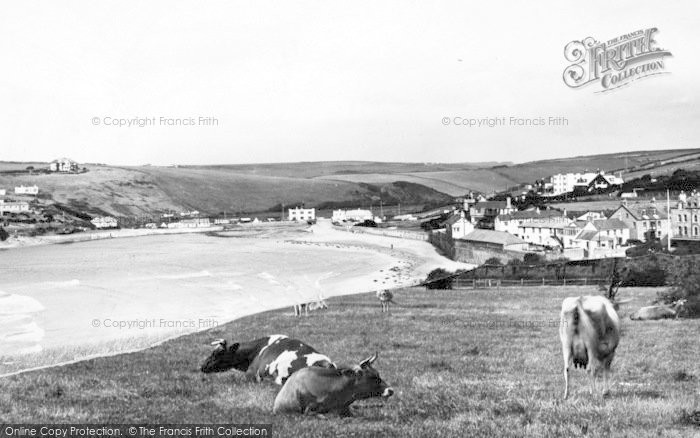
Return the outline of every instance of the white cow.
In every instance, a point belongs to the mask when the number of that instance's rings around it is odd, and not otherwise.
[[[620,339],[620,321],[617,311],[618,306],[624,302],[613,302],[602,296],[566,297],[562,304],[560,328],[560,336],[563,352],[565,385],[564,398],[568,398],[569,382],[569,368],[573,364],[575,368],[585,368],[590,376],[590,390],[592,395],[596,390],[596,376],[602,373],[604,381],[604,395],[608,393],[608,373]]]

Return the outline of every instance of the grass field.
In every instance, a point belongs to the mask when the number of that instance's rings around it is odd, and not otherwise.
[[[588,396],[585,374],[579,371],[572,373],[573,396],[562,401],[562,363],[558,332],[558,311],[563,297],[596,292],[593,288],[540,288],[463,291],[427,291],[415,288],[397,291],[395,299],[403,306],[393,308],[391,315],[382,315],[373,294],[342,297],[330,300],[330,310],[301,319],[291,318],[291,308],[259,314],[201,333],[184,337],[144,351],[88,361],[0,379],[0,418],[4,422],[81,422],[272,423],[277,436],[497,436],[501,437],[530,436],[698,436],[699,428],[687,422],[684,413],[699,409],[700,345],[697,341],[700,320],[640,322],[623,319],[623,335],[615,362],[612,395],[605,399]],[[386,403],[376,399],[357,403],[354,418],[273,416],[270,411],[278,388],[271,383],[253,384],[236,371],[206,376],[198,371],[199,364],[209,354],[211,338],[248,339],[280,332],[304,340],[340,363],[357,362],[376,350],[380,355],[376,368],[398,393]],[[652,289],[626,289],[620,294],[634,299],[626,314],[647,303],[657,292]]]

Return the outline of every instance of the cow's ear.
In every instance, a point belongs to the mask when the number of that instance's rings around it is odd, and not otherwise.
[[[237,351],[240,345],[239,343],[233,343],[230,348],[230,352],[234,352]]]

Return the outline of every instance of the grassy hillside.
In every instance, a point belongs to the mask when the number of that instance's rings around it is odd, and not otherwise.
[[[492,191],[501,191],[510,186],[514,186],[520,183],[532,183],[536,180],[559,173],[605,170],[609,172],[622,172],[624,178],[631,178],[650,173],[656,176],[669,173],[680,167],[692,169],[700,168],[700,149],[681,149],[668,151],[646,151],[608,154],[536,161],[512,165],[499,164],[494,166],[485,167],[419,171],[415,172],[393,172],[389,171],[357,173],[336,175],[327,174],[320,177],[327,180],[389,182],[399,180],[416,182],[454,196],[461,195],[470,190],[488,193]]]
[[[0,163],[0,188],[12,189],[17,184],[38,184],[44,198],[50,198],[75,210],[98,214],[102,212],[122,216],[149,214],[170,210],[194,209],[211,214],[222,212],[263,212],[280,205],[291,206],[302,203],[308,206],[365,206],[378,203],[381,196],[383,204],[396,203],[428,206],[449,201],[446,195],[459,196],[471,190],[489,193],[558,173],[600,169],[623,172],[625,179],[646,174],[658,175],[672,172],[679,167],[694,169],[700,168],[700,149],[634,152],[539,161],[514,165],[499,163],[388,163],[353,161],[334,162],[164,167],[117,167],[87,164],[88,173],[70,175],[17,173],[30,165],[40,169],[48,163]],[[397,182],[413,183],[409,186],[399,186]]]
[[[570,400],[561,400],[563,386],[561,348],[558,337],[558,314],[563,297],[595,293],[594,287],[541,287],[467,291],[428,291],[416,288],[397,291],[396,300],[402,307],[393,306],[391,315],[382,314],[373,293],[330,299],[330,309],[297,320],[288,309],[259,314],[201,333],[187,336],[141,352],[92,360],[0,379],[0,417],[7,423],[59,423],[82,422],[143,423],[272,423],[277,437],[337,436],[440,437],[483,436],[518,437],[522,436],[615,437],[697,436],[698,426],[691,423],[687,414],[698,408],[697,380],[700,376],[700,345],[696,340],[700,320],[675,320],[638,322],[622,319],[623,336],[613,365],[614,372],[610,398],[590,397],[585,372],[572,371]],[[270,383],[258,384],[246,381],[240,372],[203,375],[197,368],[212,349],[208,343],[215,338],[249,339],[273,333],[284,333],[306,341],[339,363],[355,363],[378,350],[377,370],[397,392],[387,403],[376,399],[356,403],[355,418],[280,416],[270,414],[278,387]],[[628,314],[645,304],[656,294],[654,289],[624,289],[624,298],[634,298],[622,314]]]

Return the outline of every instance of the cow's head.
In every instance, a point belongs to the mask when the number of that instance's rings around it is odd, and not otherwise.
[[[227,346],[227,341],[223,339],[219,339],[211,343],[215,348],[215,349],[201,366],[201,371],[205,373],[220,372],[234,368],[245,371],[249,365],[247,357],[238,353],[239,343],[235,343],[230,346]]]
[[[374,355],[364,360],[357,366],[342,371],[345,376],[354,379],[354,384],[353,395],[355,399],[364,399],[374,397],[378,397],[389,398],[394,394],[394,390],[381,378],[377,370],[372,367],[372,363],[377,359],[377,352]]]

